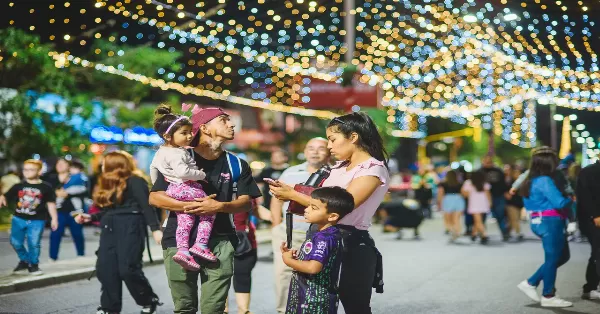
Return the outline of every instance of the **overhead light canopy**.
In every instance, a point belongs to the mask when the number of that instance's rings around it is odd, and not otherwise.
[[[477,17],[473,15],[465,15],[463,19],[464,19],[464,21],[469,23],[473,23],[478,21]]]

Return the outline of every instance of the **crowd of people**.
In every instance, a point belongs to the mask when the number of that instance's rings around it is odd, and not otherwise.
[[[340,301],[347,313],[371,314],[370,302],[373,290],[383,293],[383,273],[382,256],[368,230],[378,212],[386,209],[385,200],[395,175],[391,174],[388,156],[376,126],[367,114],[353,113],[332,119],[325,130],[326,138],[317,137],[308,141],[303,152],[305,163],[289,167],[288,153],[280,148],[272,152],[271,165],[255,176],[246,161],[223,149],[223,145],[235,137],[234,126],[227,113],[219,108],[193,109],[184,104],[183,111],[192,111],[192,116],[174,114],[169,107],[157,107],[154,128],[164,141],[153,159],[149,178],[138,168],[132,156],[123,150],[105,154],[99,173],[87,178],[80,161],[59,159],[53,170],[42,176],[43,163],[36,159],[23,162],[23,180],[13,171],[3,178],[0,205],[14,204],[15,209],[12,219],[11,242],[20,260],[14,273],[40,274],[39,261],[41,238],[46,222],[50,224],[50,260],[58,260],[61,240],[68,225],[78,256],[85,253],[82,224],[94,223],[102,227],[96,269],[102,289],[98,314],[119,313],[122,307],[122,281],[144,313],[154,313],[161,303],[142,270],[142,257],[146,239],[150,237],[162,246],[166,274],[176,313],[228,313],[228,291],[233,282],[238,313],[250,313],[252,271],[257,262],[256,228],[252,216],[271,222],[276,312],[281,313],[337,313]],[[420,217],[431,218],[436,210],[443,212],[445,229],[452,243],[463,234],[484,245],[490,242],[486,222],[490,213],[498,227],[503,241],[523,241],[522,219],[528,217],[533,233],[542,239],[545,262],[532,276],[519,284],[518,288],[544,307],[567,307],[573,304],[556,296],[555,280],[558,268],[569,260],[568,233],[578,228],[592,246],[583,294],[584,298],[599,299],[600,263],[600,213],[595,205],[600,186],[593,178],[600,170],[600,163],[582,169],[572,162],[560,161],[553,150],[543,147],[533,150],[531,165],[527,170],[512,166],[496,167],[492,156],[484,156],[481,169],[468,173],[464,168],[436,170],[426,166],[401,180],[409,185]],[[328,173],[316,185],[307,183],[318,173]],[[541,296],[535,289],[544,281]]]

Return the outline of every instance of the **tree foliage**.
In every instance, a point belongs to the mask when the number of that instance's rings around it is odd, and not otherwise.
[[[81,144],[90,144],[87,135],[78,132],[66,122],[75,114],[87,120],[92,113],[92,100],[99,97],[105,99],[118,99],[138,103],[150,94],[151,87],[117,76],[96,71],[90,68],[71,67],[57,68],[51,54],[55,50],[53,45],[40,42],[39,36],[14,28],[0,29],[0,87],[16,89],[18,93],[17,97],[0,98],[0,150],[4,152],[4,158],[11,160],[22,160],[31,157],[35,152],[43,157],[64,155],[68,152],[76,157],[85,157],[88,152],[79,148]],[[154,77],[155,70],[162,67],[170,71],[178,70],[176,60],[180,55],[176,53],[170,53],[144,46],[133,48],[100,40],[95,42],[96,47],[105,51],[114,51],[115,57],[100,60],[94,52],[86,59],[114,66],[126,65],[128,71]],[[52,114],[32,109],[31,105],[35,100],[28,91],[32,91],[38,94],[52,93],[64,97],[68,103],[64,119],[53,119]],[[128,126],[138,125],[147,126],[152,120],[153,108],[132,111],[121,107],[117,112],[118,123]]]

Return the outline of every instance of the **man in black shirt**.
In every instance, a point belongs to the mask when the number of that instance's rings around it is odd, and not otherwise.
[[[241,174],[237,182],[236,199],[234,195],[234,187],[226,153],[222,147],[225,141],[234,139],[234,126],[227,114],[219,108],[207,108],[194,113],[192,118],[193,132],[197,134],[192,142],[194,158],[197,166],[207,172],[206,181],[200,182],[208,196],[195,202],[182,202],[168,197],[165,192],[168,185],[161,173],[155,182],[150,195],[150,204],[171,211],[166,221],[162,243],[165,266],[176,313],[198,313],[198,275],[202,279],[200,309],[202,313],[223,313],[233,273],[234,241],[237,245],[237,238],[231,220],[231,214],[251,210],[251,200],[262,195],[252,177],[250,167],[245,161],[241,159]],[[176,211],[201,215],[216,215],[209,243],[209,247],[219,260],[215,263],[199,262],[202,266],[200,273],[185,270],[171,259],[177,251],[175,236],[177,225]],[[190,243],[195,242],[196,230],[191,230],[190,235]]]
[[[489,155],[484,157],[481,170],[486,174],[486,180],[491,186],[492,202],[492,206],[491,210],[493,215],[496,219],[504,241],[509,241],[509,236],[506,220],[506,203],[505,194],[509,189],[506,183],[505,175],[502,169],[495,167],[492,156]]]
[[[58,222],[56,204],[56,197],[54,191],[50,185],[40,179],[42,164],[39,160],[31,160],[24,161],[23,172],[25,180],[15,185],[8,191],[4,195],[0,196],[0,208],[9,204],[15,204],[15,211],[11,223],[11,234],[10,241],[18,256],[20,261],[16,268],[14,269],[14,273],[21,273],[27,271],[34,275],[41,275],[42,273],[39,269],[40,244],[46,220],[49,213],[51,217],[51,224],[52,230],[56,230],[58,226]],[[25,238],[27,237],[28,249],[25,248]]]
[[[581,170],[578,179],[576,189],[576,196],[577,216],[580,228],[582,232],[589,240],[592,249],[586,272],[586,283],[583,287],[583,293],[582,298],[587,299],[600,299],[600,292],[598,289],[600,282],[600,181],[597,179],[600,178],[600,163],[598,162]]]

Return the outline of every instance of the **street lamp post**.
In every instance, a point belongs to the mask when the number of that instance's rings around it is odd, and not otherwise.
[[[557,122],[555,118],[554,119],[556,112],[556,104],[552,103],[550,105],[550,122],[551,142],[551,146],[556,152],[557,146]]]
[[[355,43],[355,14],[350,13],[355,9],[355,0],[344,0],[344,10],[346,15],[344,19],[344,27],[346,32],[345,37],[345,41],[347,49],[345,56],[345,62],[350,65],[354,57]]]

